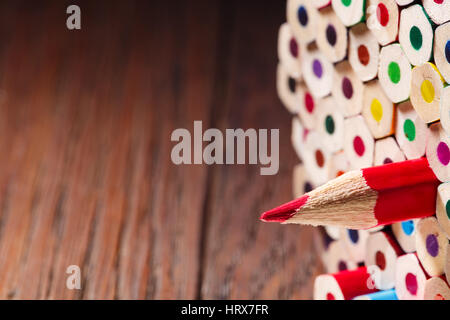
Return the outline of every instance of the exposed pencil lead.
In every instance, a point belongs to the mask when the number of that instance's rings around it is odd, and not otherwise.
[[[299,198],[280,206],[273,209],[265,212],[261,215],[260,219],[265,222],[278,222],[282,223],[291,218],[306,202],[308,198],[308,195],[304,195]]]

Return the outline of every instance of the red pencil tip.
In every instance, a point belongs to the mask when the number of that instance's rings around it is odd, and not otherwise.
[[[303,195],[303,196],[295,200],[289,202],[273,209],[265,212],[260,216],[260,220],[267,222],[279,222],[281,223],[286,221],[292,217],[307,201],[309,195]]]

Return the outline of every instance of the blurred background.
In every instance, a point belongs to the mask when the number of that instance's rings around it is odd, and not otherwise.
[[[288,299],[311,298],[313,277],[321,272],[317,248],[317,234],[313,228],[261,223],[258,218],[261,212],[292,198],[292,168],[298,161],[290,145],[291,117],[276,97],[277,29],[285,19],[285,1],[197,0],[193,1],[107,0],[83,1],[1,0],[0,8],[0,299]],[[177,128],[192,129],[194,120],[203,120],[203,128],[280,128],[280,171],[276,176],[260,176],[260,165],[208,166],[204,165],[176,166],[170,161],[170,133]],[[66,9],[71,3],[81,6],[82,30],[72,32],[66,28]],[[66,288],[66,267],[77,264],[81,270],[81,291]]]

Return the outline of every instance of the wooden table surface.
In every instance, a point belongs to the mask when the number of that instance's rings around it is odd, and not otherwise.
[[[284,21],[285,3],[278,1],[225,0],[131,1],[2,0],[0,4],[0,179],[0,299],[169,299],[310,298],[313,278],[322,270],[318,256],[316,230],[312,228],[261,223],[257,220],[261,212],[291,198],[291,171],[297,160],[290,144],[290,116],[280,104],[275,92],[276,46],[278,26]],[[203,120],[203,128],[280,128],[280,172],[274,176],[261,176],[256,165],[212,166],[201,165],[177,166],[170,161],[170,133],[177,128],[192,129],[194,120]],[[66,27],[66,7],[74,2],[81,6],[82,13],[82,31],[69,31]],[[81,266],[82,290],[66,289],[66,268],[70,265]]]

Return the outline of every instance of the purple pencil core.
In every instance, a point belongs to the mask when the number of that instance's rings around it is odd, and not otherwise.
[[[431,234],[427,236],[426,241],[426,248],[431,257],[435,257],[438,255],[439,251],[439,244],[437,238],[434,234]]]
[[[313,71],[316,76],[316,77],[321,78],[323,73],[323,71],[321,63],[318,59],[315,59],[313,62]]]

